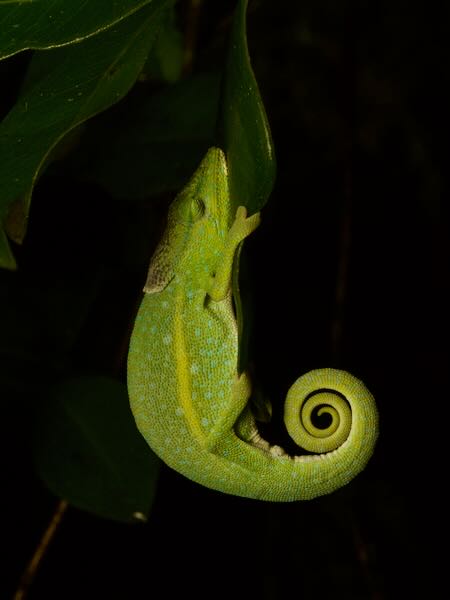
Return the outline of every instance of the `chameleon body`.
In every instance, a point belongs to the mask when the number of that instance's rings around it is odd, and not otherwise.
[[[289,390],[285,405],[285,423],[290,435],[300,447],[297,456],[288,455],[280,446],[272,446],[262,438],[248,404],[252,391],[247,373],[237,374],[238,336],[232,300],[231,279],[233,259],[239,245],[259,224],[259,213],[249,216],[242,205],[234,212],[229,198],[227,164],[223,151],[212,147],[187,185],[178,195],[169,209],[167,228],[151,262],[142,303],[137,316],[130,344],[128,364],[128,385],[131,406],[138,428],[150,446],[166,464],[187,477],[210,488],[235,495],[274,501],[288,501],[308,499],[328,493],[348,483],[366,464],[372,453],[378,431],[378,417],[373,397],[359,380],[345,372],[332,369],[318,369],[300,377]],[[315,428],[311,416],[313,411],[330,413],[331,425],[326,429]],[[302,454],[301,447],[318,454]]]

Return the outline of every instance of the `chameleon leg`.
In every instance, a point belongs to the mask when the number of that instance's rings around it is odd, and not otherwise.
[[[236,376],[233,386],[232,396],[233,401],[229,403],[229,409],[208,436],[207,442],[206,446],[208,450],[212,450],[220,441],[222,436],[228,436],[230,431],[234,426],[243,410],[245,409],[251,394],[251,386],[250,379],[245,371],[240,376]]]
[[[237,210],[235,219],[225,238],[223,255],[221,260],[211,281],[210,289],[207,291],[212,300],[217,301],[223,300],[227,295],[230,289],[231,285],[232,266],[235,253],[240,243],[257,228],[260,222],[260,213],[256,213],[247,218],[247,209],[243,206],[239,206]]]

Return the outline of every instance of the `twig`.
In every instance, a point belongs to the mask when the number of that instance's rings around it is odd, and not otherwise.
[[[69,505],[66,500],[60,500],[44,533],[41,538],[31,559],[22,575],[19,585],[14,595],[13,600],[24,600],[31,585],[36,575],[42,561]]]

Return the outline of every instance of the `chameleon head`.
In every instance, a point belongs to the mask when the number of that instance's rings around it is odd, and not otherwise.
[[[200,264],[206,265],[216,260],[212,251],[219,246],[229,228],[231,211],[228,189],[228,177],[226,159],[222,150],[212,147],[208,152],[191,178],[172,203],[169,209],[166,230],[152,258],[144,291],[149,294],[162,291],[173,278],[175,271],[181,274]]]
[[[188,183],[178,195],[170,207],[168,219],[169,223],[187,226],[194,235],[197,228],[203,228],[211,227],[216,234],[223,235],[228,229],[230,218],[230,202],[228,190],[228,174],[225,156],[221,149],[212,146],[208,151],[201,163]]]

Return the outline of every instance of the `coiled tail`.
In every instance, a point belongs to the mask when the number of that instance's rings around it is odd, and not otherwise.
[[[236,427],[237,434],[248,446],[254,446],[252,456],[247,458],[247,464],[252,463],[257,476],[249,487],[254,489],[252,497],[269,500],[282,501],[305,500],[329,493],[345,485],[363,470],[372,454],[378,435],[378,413],[373,396],[361,381],[347,372],[334,369],[317,369],[309,372],[299,378],[289,389],[285,404],[284,421],[289,434],[295,443],[300,447],[298,455],[288,455],[282,447],[270,445],[259,433],[254,419],[249,413],[243,414]],[[317,419],[325,415],[328,422],[324,428],[318,426]],[[256,457],[255,449],[259,451]]]

